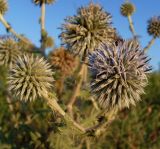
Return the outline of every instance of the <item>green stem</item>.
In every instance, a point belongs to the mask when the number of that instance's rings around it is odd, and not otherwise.
[[[79,78],[77,79],[79,79],[74,89],[73,95],[72,96],[68,104],[67,105],[67,110],[71,117],[72,116],[73,118],[73,109],[72,111],[73,107],[73,106],[76,100],[76,97],[79,96],[80,90],[83,82],[84,76],[83,78],[84,74],[85,65],[86,65],[84,62],[81,66],[78,76]]]
[[[50,95],[44,94],[43,95],[43,96],[47,102],[48,106],[50,107],[52,111],[57,111],[63,118],[64,116],[64,118],[66,121],[71,123],[71,124],[82,132],[84,133],[85,131],[85,129],[75,121],[69,116],[65,113],[63,109],[60,107],[55,98],[48,96]]]

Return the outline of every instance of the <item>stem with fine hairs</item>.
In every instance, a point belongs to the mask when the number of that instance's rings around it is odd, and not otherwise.
[[[46,100],[48,105],[51,109],[53,111],[55,111],[59,113],[65,120],[69,122],[75,127],[82,132],[85,133],[85,128],[84,128],[70,117],[70,116],[65,113],[65,112],[60,106],[57,102],[55,98],[50,96],[49,95],[44,93],[43,96],[45,100]]]
[[[109,126],[116,117],[118,110],[112,109],[114,110],[112,110],[105,114],[105,116],[106,120],[104,120],[101,122],[100,122],[97,124],[91,127],[85,129],[86,132],[94,132],[95,136],[99,136],[101,134],[105,131],[106,131],[107,126]]]
[[[154,36],[149,42],[148,44],[144,49],[145,53],[146,52],[149,50],[147,49],[151,49],[150,48],[154,43],[156,38]]]
[[[85,63],[86,59],[83,64],[81,66],[80,70],[78,74],[78,81],[74,89],[73,95],[72,96],[68,104],[67,105],[67,110],[70,116],[73,117],[73,106],[76,100],[76,97],[79,96],[80,91],[84,78],[84,72],[86,65]]]
[[[131,16],[128,16],[129,26],[131,32],[134,38],[135,36],[136,38],[136,34],[133,23]]]

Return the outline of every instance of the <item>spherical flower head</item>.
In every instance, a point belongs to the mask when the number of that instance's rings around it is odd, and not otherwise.
[[[5,14],[8,9],[8,5],[6,0],[0,0],[0,14],[3,15]]]
[[[137,41],[133,40],[129,41],[120,41],[117,46],[110,47],[110,48],[106,46],[102,49],[95,50],[92,54],[89,55],[90,68],[92,76],[93,79],[91,84],[91,88],[93,95],[97,96],[98,101],[101,107],[109,111],[110,110],[115,108],[116,109],[121,109],[125,107],[129,107],[131,105],[135,105],[137,101],[141,100],[140,95],[144,93],[144,88],[147,84],[147,78],[146,73],[150,70],[150,66],[148,64],[149,59],[147,57],[144,52],[140,47]]]
[[[49,90],[52,86],[53,80],[52,74],[53,74],[50,68],[50,66],[44,59],[37,56],[38,57],[34,57],[33,55],[24,55],[20,57],[18,57],[18,58],[16,63],[15,63],[10,71],[10,74],[8,78],[9,90],[13,92],[15,96],[17,96],[21,99],[19,100],[28,101],[32,101],[39,97],[43,97],[43,96],[48,94]]]
[[[46,5],[47,3],[48,5],[52,4],[54,4],[52,3],[56,1],[54,0],[33,0],[33,3],[35,3],[35,5],[40,5],[41,6],[44,1]]]
[[[135,7],[132,3],[128,2],[127,2],[123,4],[122,3],[120,10],[121,14],[126,17],[129,16],[131,16],[135,11]]]
[[[63,47],[59,47],[61,48],[56,49],[51,53],[50,57],[50,61],[53,66],[58,68],[63,75],[67,76],[71,74],[72,74],[75,69],[77,65],[77,61],[73,54],[71,54],[68,50]]]
[[[148,34],[153,36],[155,38],[160,37],[160,16],[156,17],[154,17],[149,20],[148,22],[148,26],[147,31],[148,29]]]
[[[21,50],[20,52],[18,45],[17,47],[17,42],[12,38],[3,38],[5,39],[0,39],[0,65],[10,66],[9,67],[12,65],[19,55],[21,55]]]
[[[113,43],[115,35],[115,31],[116,30],[111,27],[111,15],[103,10],[101,6],[97,4],[90,3],[90,5],[86,7],[82,7],[78,10],[77,15],[73,16],[74,17],[69,17],[65,20],[65,24],[62,25],[62,32],[60,36],[63,43],[67,45],[71,51],[83,57],[84,56],[89,52],[87,51],[92,51],[97,48],[99,48],[102,44],[103,43],[108,43],[106,44],[110,45]]]

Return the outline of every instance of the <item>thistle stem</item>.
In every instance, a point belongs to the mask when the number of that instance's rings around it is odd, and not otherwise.
[[[63,73],[61,77],[58,81],[57,91],[58,97],[58,98],[62,98],[61,97],[63,91],[64,85],[65,75]]]
[[[45,51],[44,40],[44,36],[43,38],[44,34],[43,36],[45,29],[45,10],[46,12],[45,6],[45,2],[42,2],[41,9],[41,16],[40,20],[41,28],[41,51],[43,54],[44,55],[45,55]]]
[[[100,122],[97,124],[93,126],[86,129],[86,132],[95,132],[93,133],[97,136],[104,132],[105,131],[107,126],[110,125],[115,118],[118,111],[119,110],[111,110],[111,111],[104,115],[107,115],[105,116],[107,120],[108,121],[104,120],[101,122]]]
[[[7,22],[4,18],[2,14],[0,14],[0,20],[7,30],[10,32],[19,39],[27,44],[32,44],[30,43],[24,38],[20,35],[16,33],[13,29]]]
[[[17,38],[25,43],[34,47],[34,51],[36,52],[40,52],[38,48],[34,46],[31,42],[28,42],[30,41],[24,38],[24,37],[17,33],[16,32],[9,24],[5,19],[1,13],[0,15],[0,21],[4,26],[6,29],[7,30],[11,33]]]
[[[44,94],[43,96],[47,102],[48,106],[50,107],[52,111],[57,111],[60,115],[64,117],[65,120],[71,122],[71,124],[82,132],[84,133],[85,132],[85,128],[84,128],[75,121],[69,116],[64,112],[64,111],[59,105],[56,100],[57,99],[52,98],[54,97],[49,97],[49,95]]]
[[[81,86],[82,86],[83,81],[84,77],[83,79],[85,67],[85,63],[84,62],[81,66],[80,70],[78,74],[79,79],[74,89],[74,90],[73,94],[67,106],[67,110],[70,116],[73,117],[73,106],[76,100],[76,97],[79,95]]]
[[[149,41],[148,45],[144,48],[144,50],[146,53],[154,43],[155,42],[155,38],[154,37]]]
[[[133,23],[131,16],[128,16],[129,26],[131,32],[134,38],[135,36],[136,38],[136,34]]]

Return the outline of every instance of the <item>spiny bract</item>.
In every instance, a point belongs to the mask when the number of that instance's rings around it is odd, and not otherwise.
[[[156,37],[160,37],[160,16],[156,17],[154,17],[149,20],[148,22],[148,26],[147,31],[148,29],[148,34],[154,36],[156,39]]]
[[[35,5],[40,5],[41,6],[43,2],[46,4],[52,4],[52,3],[56,1],[54,0],[33,0],[33,3],[37,4]]]
[[[0,14],[4,15],[5,13],[8,9],[8,5],[6,0],[0,0]]]
[[[73,55],[63,47],[59,47],[61,48],[56,49],[51,53],[50,57],[50,61],[53,66],[59,68],[62,74],[67,75],[65,76],[69,75],[75,70],[77,62],[75,57],[73,56],[75,55]]]
[[[24,55],[20,57],[18,57],[17,61],[13,66],[13,67],[10,71],[10,75],[8,78],[9,90],[13,92],[15,95],[16,96],[20,97],[20,100],[26,101],[30,100],[31,101],[35,100],[37,97],[41,97],[45,94],[48,94],[48,92],[52,85],[54,80],[53,79],[52,74],[53,74],[50,68],[50,66],[44,59],[37,56],[38,57],[34,57],[33,55]]]
[[[133,40],[129,40],[131,41],[120,41],[117,46],[110,47],[110,48],[106,46],[102,49],[95,50],[93,53],[89,55],[90,69],[92,74],[93,80],[91,84],[92,93],[96,96],[98,100],[101,107],[106,109],[107,110],[111,110],[112,108],[116,108],[120,109],[125,107],[129,107],[129,105],[135,105],[137,101],[141,100],[140,95],[144,93],[144,88],[147,84],[147,78],[146,73],[150,70],[150,66],[148,64],[149,59],[147,57],[144,52],[140,47],[137,41]]]
[[[121,14],[126,17],[127,16],[131,16],[135,11],[135,6],[131,3],[127,2],[123,4],[122,3],[120,10]]]
[[[92,51],[97,48],[98,48],[103,44],[101,43],[106,43],[110,46],[114,41],[114,39],[116,35],[115,31],[116,30],[111,27],[111,15],[103,10],[101,6],[97,4],[89,3],[91,4],[87,7],[83,7],[78,10],[77,15],[73,16],[74,17],[69,17],[65,20],[65,24],[62,25],[62,32],[60,36],[62,40],[62,42],[68,46],[70,50],[76,54],[78,54],[82,56],[82,57],[87,55],[88,51]]]
[[[12,38],[3,38],[5,39],[0,39],[0,65],[2,65],[11,66],[13,63],[21,53],[21,52],[18,46],[16,41]]]

